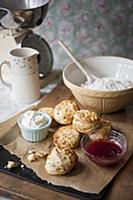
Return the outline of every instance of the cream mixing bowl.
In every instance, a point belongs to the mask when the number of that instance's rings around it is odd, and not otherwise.
[[[133,100],[133,86],[129,88],[126,88],[122,90],[110,91],[103,91],[85,88],[81,87],[81,84],[85,83],[86,79],[84,75],[76,65],[77,64],[71,63],[64,68],[63,73],[63,80],[65,84],[71,91],[74,96],[81,105],[85,108],[96,111],[96,112],[105,113],[109,113],[117,111],[123,108],[130,102]],[[95,57],[91,57],[81,60],[80,62],[85,69],[88,73],[89,74],[94,74],[95,76],[100,78],[105,77],[112,77],[127,81],[129,81],[133,82],[133,60],[121,57],[111,56],[99,56]]]

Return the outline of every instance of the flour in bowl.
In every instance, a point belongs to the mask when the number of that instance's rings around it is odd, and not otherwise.
[[[81,87],[90,89],[94,90],[107,91],[115,91],[127,89],[133,87],[133,82],[131,81],[123,80],[111,77],[102,77],[104,78],[99,78],[95,80],[91,83],[87,81],[85,83],[81,84]]]

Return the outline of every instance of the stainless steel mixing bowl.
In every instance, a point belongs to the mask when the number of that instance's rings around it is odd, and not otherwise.
[[[6,17],[8,19],[8,17],[11,18],[11,15],[14,22],[14,26],[16,29],[16,25],[17,23],[18,27],[27,28],[34,28],[35,26],[39,26],[43,21],[47,13],[49,2],[49,0],[20,0],[22,1],[14,0],[1,0],[0,3],[0,17],[1,15],[0,21],[3,25],[2,20]],[[13,22],[11,25],[11,27],[10,27],[9,20],[4,20],[4,24],[3,27],[7,28],[14,28],[13,27]],[[7,21],[8,22],[7,27],[5,21]],[[7,12],[6,14],[3,12]],[[3,19],[2,18],[3,15]]]
[[[48,0],[20,0],[22,1],[14,0],[0,0],[0,7],[9,9],[10,10],[21,10],[34,9],[42,6],[48,3],[50,1]]]

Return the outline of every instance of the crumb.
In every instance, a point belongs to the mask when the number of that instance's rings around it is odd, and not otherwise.
[[[37,151],[33,150],[29,150],[28,153],[29,154],[35,153]]]
[[[4,167],[8,169],[16,168],[19,164],[16,162],[12,161],[8,161],[7,165]]]
[[[31,162],[36,161],[43,158],[46,158],[48,154],[48,152],[40,151],[29,150],[29,153],[28,151],[29,155],[27,157],[27,159]]]
[[[34,155],[36,154],[31,153],[33,154],[29,154],[27,158],[30,162],[36,161],[37,160],[37,156]]]
[[[24,164],[21,164],[21,168],[23,169],[24,168]]]
[[[47,156],[48,154],[48,152],[39,151],[35,153],[35,157],[36,156],[40,158],[43,158]]]

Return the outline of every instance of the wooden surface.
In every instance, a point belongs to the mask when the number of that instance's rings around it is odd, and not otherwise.
[[[0,173],[0,195],[8,197],[12,199],[21,200],[42,200],[46,199],[50,200],[54,199],[54,200],[58,199],[59,200],[74,200],[75,198],[66,195],[62,193],[59,193],[37,185],[27,182],[6,174],[2,173]],[[122,200],[131,200],[133,196],[133,175],[132,171],[133,167],[133,157],[132,157],[125,166],[116,177],[114,181],[113,180],[113,184],[105,198],[105,200],[115,200],[113,199]],[[72,95],[68,89],[62,83],[54,89],[49,95],[45,96],[39,105],[39,107],[46,106],[53,106],[57,104],[59,102],[64,99],[73,98]],[[131,134],[133,134],[133,105],[129,106],[127,109],[117,113],[109,115],[104,115],[103,117],[111,120],[118,123],[122,126],[129,127],[129,130],[131,130]],[[4,133],[3,132],[8,130],[15,124],[17,115],[11,119],[5,122],[0,124],[0,134]]]

